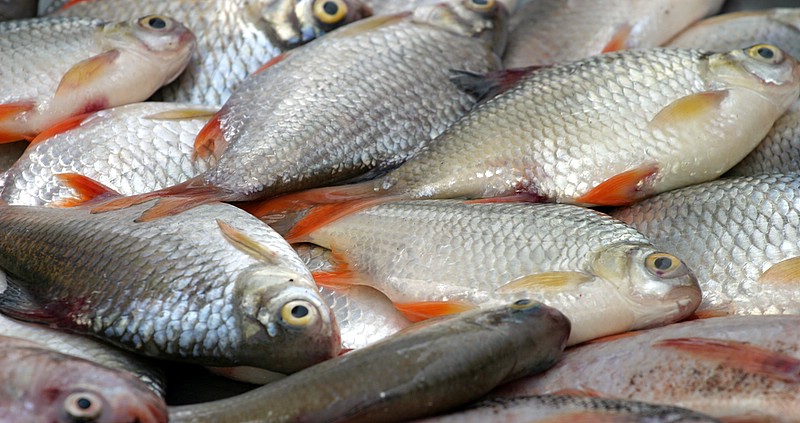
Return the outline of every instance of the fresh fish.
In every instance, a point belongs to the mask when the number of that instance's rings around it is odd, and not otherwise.
[[[337,355],[341,344],[333,315],[320,296],[311,276],[290,246],[271,229],[239,208],[224,204],[212,204],[156,222],[137,224],[133,220],[142,210],[141,206],[116,213],[92,214],[84,207],[61,209],[24,206],[4,206],[0,208],[0,264],[12,277],[0,300],[0,311],[13,317],[100,337],[121,347],[151,356],[218,366],[246,365],[282,372],[292,372]]]
[[[511,383],[489,396],[539,395],[565,390],[581,390],[597,395],[685,407],[719,418],[739,418],[744,421],[794,422],[800,420],[800,379],[796,370],[800,367],[800,316],[736,316],[696,320],[630,334],[617,339],[600,340],[568,350],[557,364],[545,373]]]
[[[728,177],[800,172],[800,101],[796,101],[786,113],[777,120],[767,135],[755,149],[724,175]]]
[[[360,0],[149,0],[141,1],[117,0],[78,0],[69,2],[54,15],[63,16],[88,16],[112,20],[121,20],[150,13],[156,13],[170,16],[182,22],[196,34],[198,41],[197,49],[187,70],[177,81],[162,90],[160,100],[211,105],[222,105],[244,79],[280,53],[296,47],[340,26],[369,15],[369,11]]]
[[[529,396],[487,399],[472,405],[462,411],[417,421],[416,423],[477,423],[490,422],[517,423],[541,423],[600,422],[633,423],[681,423],[698,422],[713,423],[719,420],[687,409],[639,402],[580,396],[548,395]]]
[[[382,292],[406,315],[417,320],[477,307],[494,306],[530,297],[560,310],[573,322],[569,345],[606,335],[670,323],[688,317],[699,304],[701,294],[693,274],[676,256],[658,250],[640,233],[599,212],[574,205],[510,203],[488,204],[468,204],[453,200],[428,200],[385,204],[350,215],[292,242],[310,242],[330,249],[337,263],[334,269],[313,272],[316,283],[329,286],[369,285]]]
[[[28,18],[36,16],[37,12],[38,0],[0,0],[0,21]]]
[[[95,210],[119,208],[160,196],[170,196],[185,200],[160,203],[142,219],[149,219],[214,200],[243,201],[321,185],[383,171],[396,166],[418,151],[475,103],[472,96],[461,91],[448,80],[450,68],[486,71],[500,66],[495,51],[503,51],[506,11],[493,0],[452,0],[441,4],[395,15],[373,17],[341,29],[291,52],[243,84],[198,136],[196,147],[199,156],[220,157],[213,168],[182,184],[146,195],[120,199]]]
[[[38,18],[0,23],[0,63],[13,64],[0,67],[0,143],[34,138],[37,134],[60,121],[75,115],[144,100],[163,85],[175,79],[185,68],[195,45],[194,35],[177,21],[163,16],[150,15],[132,20],[113,23],[87,18]]]
[[[295,237],[368,205],[400,199],[444,198],[500,198],[491,201],[526,200],[613,206],[628,204],[657,193],[716,178],[742,159],[762,138],[800,93],[800,70],[796,61],[774,46],[757,45],[750,48],[715,54],[694,50],[667,49],[635,50],[606,54],[570,64],[543,69],[503,71],[483,77],[460,74],[461,83],[485,92],[493,86],[510,86],[506,91],[483,103],[453,125],[425,150],[393,171],[371,182],[294,193],[273,199],[250,209],[259,216],[323,204],[303,218],[290,234]]]
[[[85,193],[77,191],[55,175],[66,173],[74,173],[86,176],[124,195],[149,192],[179,183],[209,168],[213,163],[211,159],[192,158],[193,144],[196,135],[214,113],[214,109],[184,104],[147,102],[127,105],[80,116],[41,134],[20,159],[0,177],[4,188],[0,197],[9,204],[24,205],[72,205],[82,200]]]
[[[440,412],[476,399],[501,383],[543,371],[554,363],[562,351],[569,332],[569,321],[556,310],[528,300],[519,300],[513,304],[486,310],[473,311],[411,327],[378,343],[316,365],[276,382],[232,398],[196,405],[170,408],[170,422],[218,422],[267,421],[271,422],[404,421]]]
[[[724,1],[720,0],[704,0],[688,2],[680,0],[627,0],[608,3],[591,0],[537,0],[524,3],[513,15],[508,47],[504,56],[504,65],[508,68],[565,63],[608,52],[625,49],[658,47],[695,21],[719,11]]]
[[[0,422],[122,422],[163,423],[167,422],[167,407],[163,400],[132,375],[104,367],[86,360],[52,351],[32,342],[0,335],[0,378],[2,385],[0,392]]]
[[[665,193],[631,206],[613,211],[613,216],[637,228],[657,246],[684,257],[687,265],[695,271],[703,294],[703,301],[697,311],[730,314],[800,314],[800,290],[795,282],[800,263],[800,174],[786,175],[764,175],[722,179]]]

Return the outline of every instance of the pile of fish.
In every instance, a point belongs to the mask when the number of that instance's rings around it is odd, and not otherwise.
[[[55,0],[35,18],[36,2],[0,2],[0,171],[0,421],[162,422],[505,421],[800,421],[800,137],[800,7],[719,14],[724,1],[552,0],[159,0]],[[171,369],[179,364],[202,376],[209,401],[194,396]]]

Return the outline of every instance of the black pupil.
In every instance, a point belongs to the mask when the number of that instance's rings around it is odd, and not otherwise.
[[[92,402],[89,399],[85,398],[81,398],[77,400],[76,404],[80,409],[84,410],[88,409],[92,406]]]
[[[483,6],[487,5],[489,0],[473,0],[473,3],[477,5]]]
[[[771,49],[764,47],[758,49],[758,54],[762,57],[766,59],[770,59],[774,57],[774,53]]]
[[[293,307],[291,311],[292,316],[296,318],[300,318],[304,317],[309,314],[308,313],[308,309],[304,306],[298,306],[300,305]]]
[[[514,304],[520,306],[522,306],[530,304],[532,302],[528,299],[519,299],[521,300],[517,300]]]
[[[327,14],[332,15],[336,15],[339,9],[339,7],[336,3],[332,1],[328,1],[323,5],[323,9]]]
[[[655,267],[660,270],[664,270],[669,269],[672,265],[672,261],[670,258],[664,257],[658,257],[654,262]]]
[[[148,22],[151,27],[157,29],[162,29],[166,27],[166,23],[163,19],[155,17],[151,18]]]

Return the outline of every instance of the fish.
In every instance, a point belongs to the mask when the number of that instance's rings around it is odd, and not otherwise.
[[[153,0],[139,1],[117,0],[77,0],[61,5],[53,16],[88,16],[112,20],[121,20],[149,13],[156,13],[170,16],[184,23],[197,37],[197,48],[185,73],[174,83],[161,90],[157,98],[162,101],[192,103],[200,105],[221,106],[244,79],[270,60],[284,52],[303,44],[336,28],[370,15],[371,11],[359,0],[205,0],[201,2],[194,0]]]
[[[51,422],[72,421],[163,423],[167,420],[167,407],[163,399],[152,392],[134,376],[121,371],[111,369],[86,360],[52,351],[36,343],[12,337],[0,336],[0,378],[2,385],[0,392],[0,422]]]
[[[88,18],[35,18],[23,20],[0,22],[0,62],[16,64],[0,68],[0,142],[9,142],[24,139],[30,140],[46,129],[73,116],[133,102],[143,101],[159,88],[177,77],[185,68],[196,44],[194,35],[179,22],[165,16],[149,15],[126,21],[112,22]]]
[[[178,360],[211,366],[251,366],[288,374],[339,354],[340,340],[334,316],[320,296],[310,274],[291,247],[269,227],[235,206],[220,203],[206,205],[174,217],[140,225],[132,221],[142,208],[104,214],[90,214],[88,207],[54,208],[27,206],[0,206],[0,266],[11,276],[0,300],[0,312],[11,317],[96,337],[125,349],[156,358]]]
[[[313,189],[279,196],[247,207],[259,217],[299,210],[309,210],[288,234],[296,238],[360,209],[384,202],[413,199],[462,198],[491,202],[506,201],[554,202],[591,206],[619,206],[633,203],[655,194],[719,177],[753,149],[800,93],[800,69],[795,60],[776,47],[764,44],[723,53],[710,53],[697,50],[667,49],[628,50],[597,56],[576,62],[541,69],[509,70],[474,78],[472,86],[484,91],[503,86],[508,89],[483,102],[439,136],[429,147],[382,177],[361,183]],[[461,73],[460,82],[474,77]]]
[[[387,15],[405,11],[413,10],[421,6],[427,6],[436,4],[441,2],[443,0],[408,0],[401,2],[394,0],[365,0],[366,6],[370,8],[374,15]]]
[[[508,46],[503,59],[506,68],[516,68],[537,65],[550,65],[569,62],[604,53],[626,49],[658,47],[695,21],[718,12],[725,1],[707,0],[691,2],[676,0],[635,0],[619,1],[609,4],[588,0],[539,0],[522,2],[512,18]]]
[[[478,72],[496,69],[500,64],[497,52],[503,49],[506,11],[494,0],[452,0],[439,4],[393,15],[376,16],[339,29],[286,54],[262,71],[245,81],[197,137],[195,150],[200,157],[217,156],[216,165],[200,175],[175,186],[143,195],[122,198],[94,208],[94,212],[107,211],[159,197],[175,200],[160,202],[139,220],[153,219],[210,201],[235,201],[255,200],[285,192],[378,174],[398,165],[424,148],[429,141],[475,104],[473,96],[460,90],[449,81],[449,68],[462,68]]]
[[[536,395],[527,396],[486,399],[471,405],[463,410],[448,414],[419,420],[414,423],[480,423],[490,421],[509,423],[533,423],[537,422],[560,423],[587,421],[603,421],[625,423],[673,423],[704,422],[709,423],[720,422],[716,419],[684,408],[639,402],[592,397],[561,395]]]
[[[37,12],[37,6],[38,0],[0,0],[0,21],[4,21],[17,19],[30,18],[36,16]]]
[[[798,374],[800,363],[798,340],[799,316],[730,316],[695,320],[596,341],[567,350],[558,363],[546,372],[513,382],[490,393],[488,398],[547,394],[563,390],[580,391],[605,397],[648,402],[683,407],[724,420],[732,418],[750,421],[797,421],[800,417]]]
[[[318,422],[405,421],[444,411],[479,398],[498,384],[542,371],[551,366],[561,354],[570,329],[569,320],[556,310],[533,301],[523,299],[510,304],[484,310],[476,310],[415,325],[379,342],[313,366],[273,383],[231,398],[188,406],[170,407],[169,418],[172,423],[213,421],[222,423],[248,421],[288,422],[293,421]]]
[[[723,175],[723,177],[752,176],[763,174],[783,174],[800,172],[800,101],[796,101],[786,113],[779,118],[759,145],[736,165]]]
[[[42,205],[66,207],[83,203],[87,194],[74,189],[57,174],[77,174],[85,176],[122,195],[130,195],[148,192],[176,184],[192,177],[211,167],[214,159],[192,158],[194,138],[217,108],[180,103],[145,102],[125,105],[84,115],[80,115],[42,133],[32,143],[18,161],[0,176],[3,189],[0,198],[10,205]]]
[[[421,200],[385,204],[369,208],[336,221],[292,242],[308,242],[330,249],[336,267],[312,271],[316,284],[333,288],[367,285],[385,294],[406,317],[415,321],[479,307],[492,307],[521,298],[531,298],[558,309],[570,319],[572,328],[568,346],[610,334],[670,323],[688,317],[699,304],[701,293],[692,271],[676,256],[656,248],[636,230],[596,211],[572,205],[515,203],[471,204],[456,200]]]
[[[667,249],[685,258],[686,262],[695,272],[704,297],[697,313],[748,314],[800,314],[800,290],[796,285],[796,268],[800,260],[800,176],[795,174],[775,174],[725,178],[665,193],[639,203],[612,211],[610,215],[638,229],[658,247]]]

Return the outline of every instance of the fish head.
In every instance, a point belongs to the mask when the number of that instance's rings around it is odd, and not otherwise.
[[[337,28],[358,20],[372,15],[371,9],[360,0],[264,0],[259,2],[253,2],[251,13],[273,40],[285,50],[299,46]]]
[[[744,49],[737,49],[724,53],[711,54],[708,58],[708,68],[714,81],[714,89],[724,89],[737,88],[751,91],[756,93],[780,110],[784,110],[800,96],[800,67],[797,60],[779,48],[769,44],[758,44]]]
[[[498,0],[454,0],[431,5],[418,7],[413,13],[413,22],[428,24],[442,28],[460,35],[479,38],[483,40],[499,57],[505,50],[508,33],[508,13],[506,7]]]
[[[592,269],[595,274],[616,286],[620,297],[632,313],[632,326],[630,330],[659,326],[686,318],[699,306],[701,299],[701,291],[696,277],[683,261],[671,254],[659,251],[647,244],[618,244],[602,250],[593,258]]]
[[[129,52],[135,55],[137,59],[149,64],[158,66],[164,76],[163,85],[177,78],[187,66],[192,55],[196,49],[197,42],[194,34],[181,23],[171,18],[160,15],[149,15],[127,21],[106,25],[102,32],[103,44],[106,48]]]
[[[339,329],[333,313],[324,301],[312,281],[306,277],[296,274],[283,274],[263,269],[241,273],[237,281],[237,288],[242,316],[242,361],[247,360],[245,364],[283,373],[291,373],[336,356],[340,352],[341,344]]]

